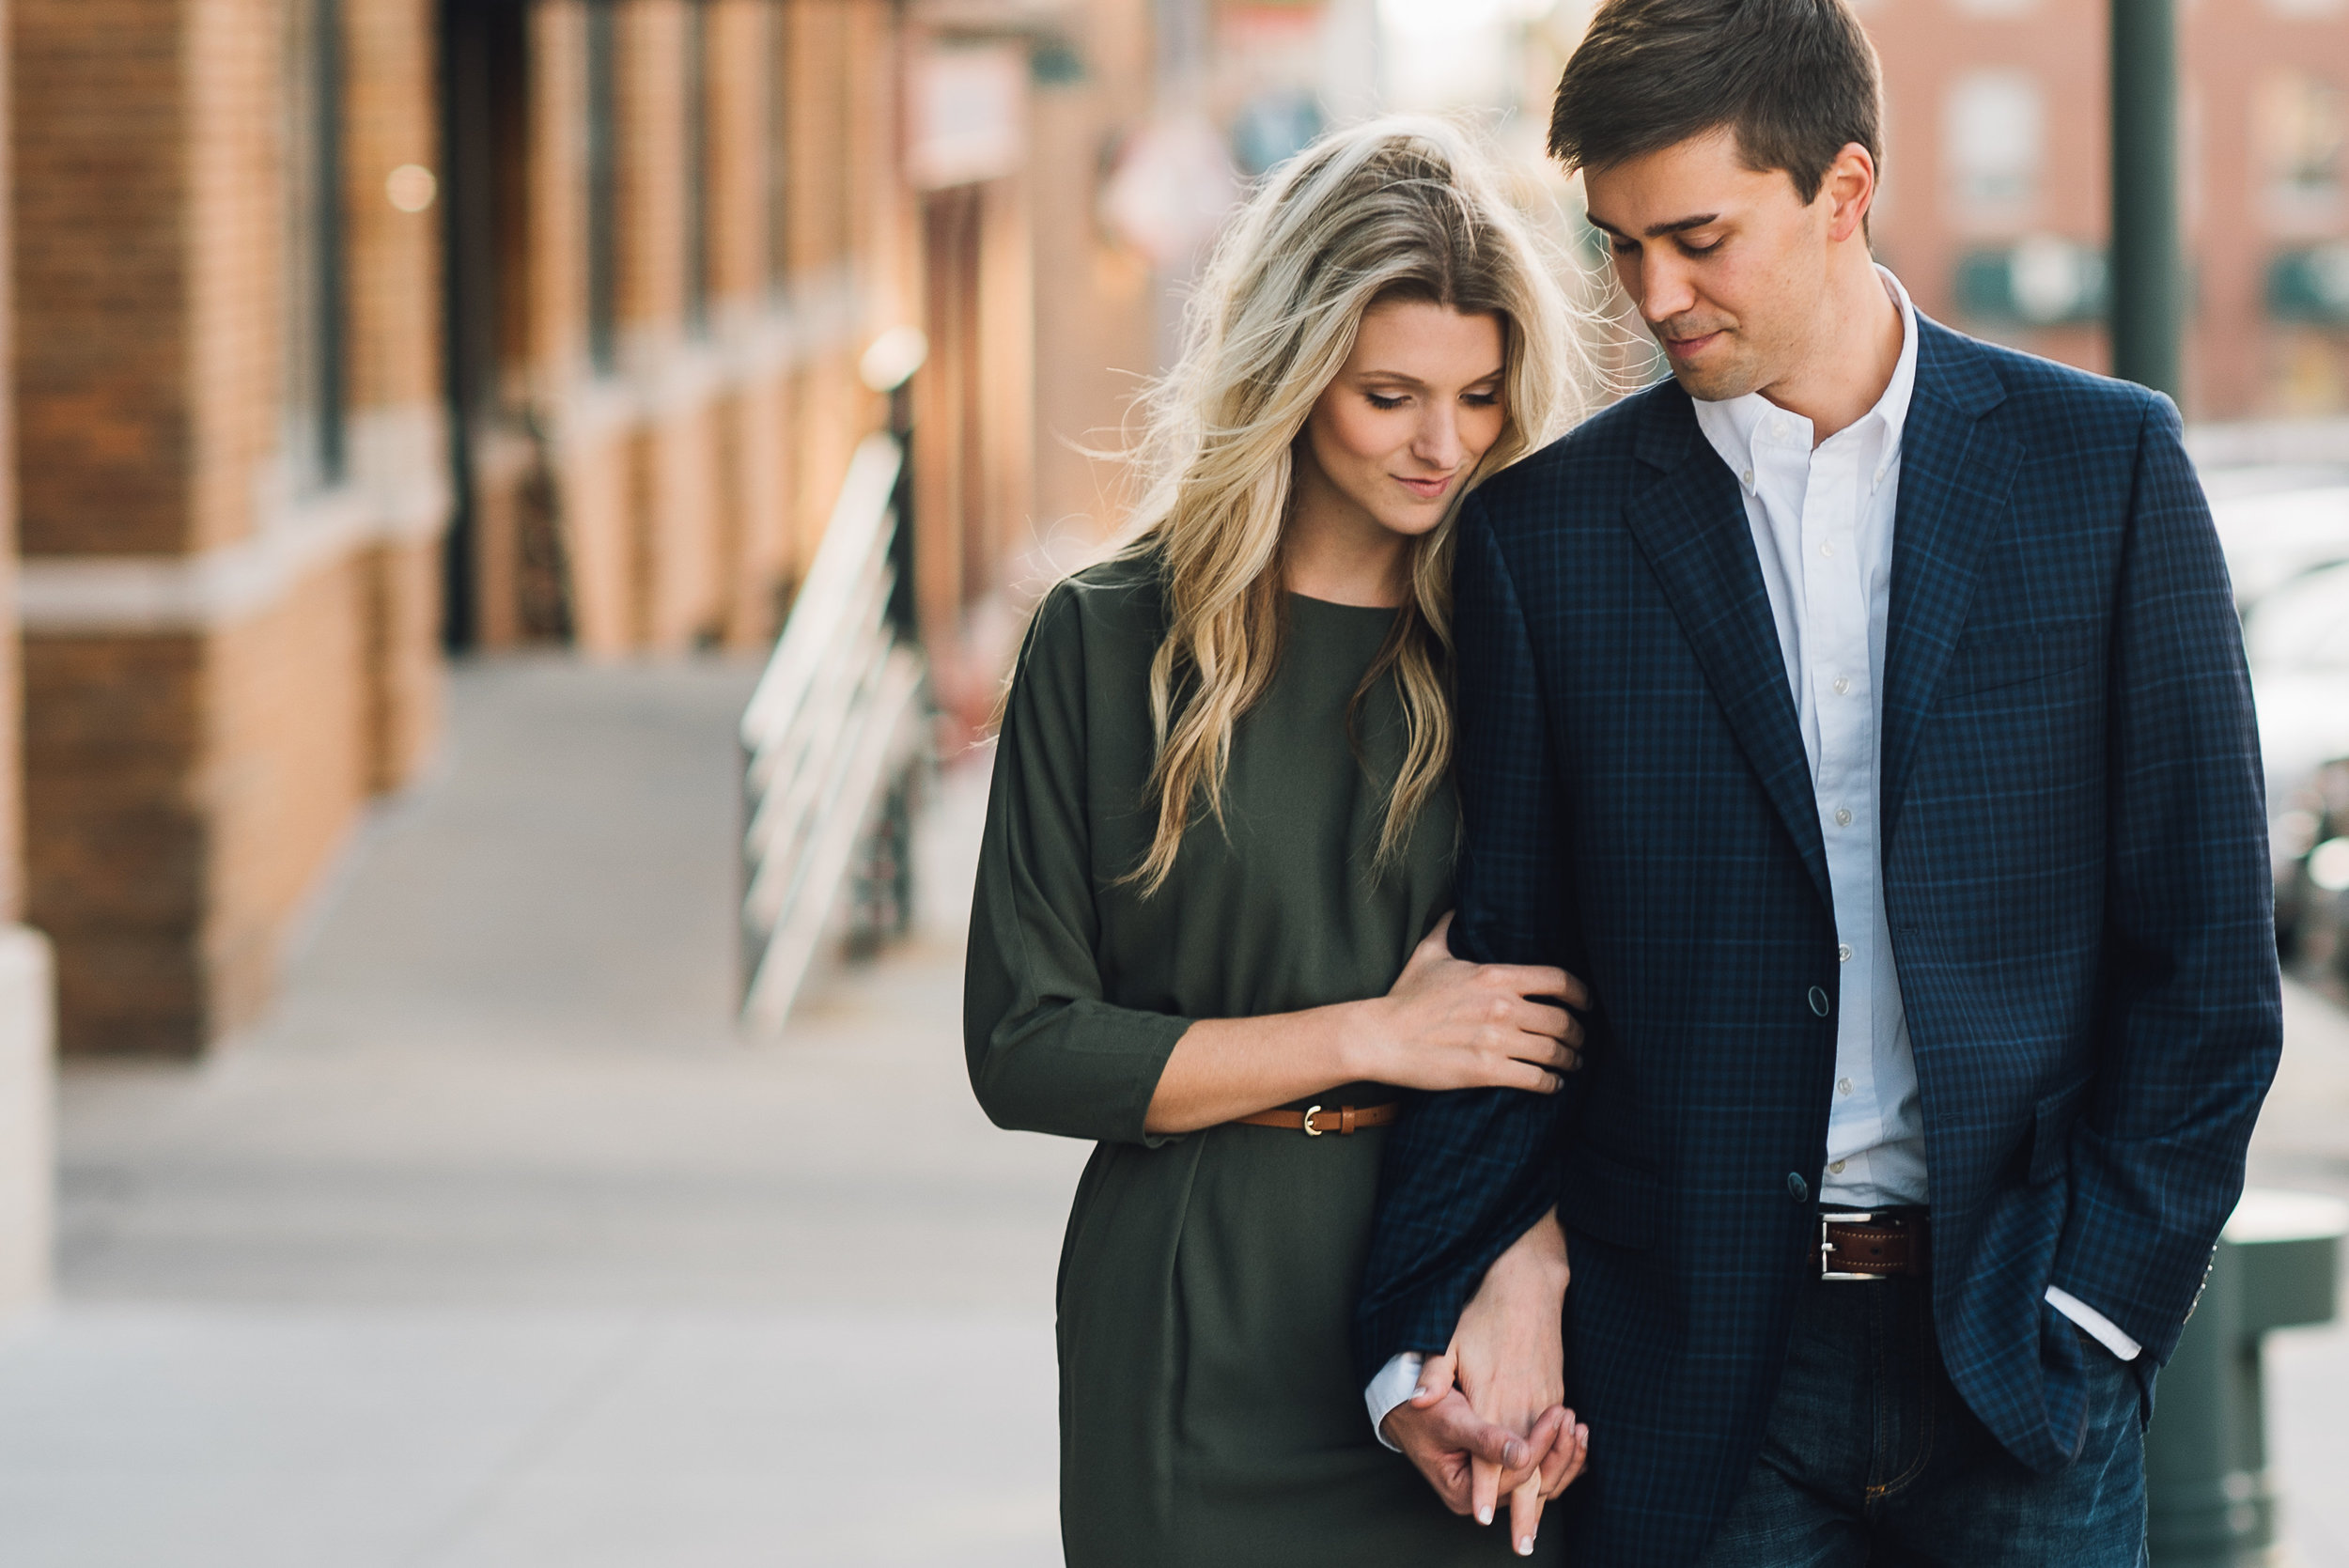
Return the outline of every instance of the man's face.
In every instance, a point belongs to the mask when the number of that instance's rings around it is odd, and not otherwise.
[[[1788,377],[1820,335],[1820,316],[1828,293],[1828,252],[1836,205],[1831,179],[1812,204],[1803,204],[1788,173],[1750,169],[1741,161],[1734,131],[1725,128],[1623,163],[1583,172],[1589,217],[1609,238],[1615,274],[1667,353],[1674,376],[1693,397],[1717,401],[1765,389]]]

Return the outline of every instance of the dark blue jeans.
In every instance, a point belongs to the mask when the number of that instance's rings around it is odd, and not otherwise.
[[[2140,1387],[2132,1368],[2083,1335],[2081,1347],[2092,1376],[2087,1440],[2079,1461],[2057,1476],[2038,1476],[2009,1455],[1965,1405],[1943,1370],[1924,1281],[1901,1278],[1869,1282],[1823,1281],[1807,1286],[1762,1450],[1731,1513],[1700,1560],[1704,1568],[2140,1568],[2145,1561],[2145,1510]]]

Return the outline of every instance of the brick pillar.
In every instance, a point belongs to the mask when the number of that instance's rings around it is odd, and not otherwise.
[[[192,1054],[258,1014],[272,991],[284,944],[370,792],[410,775],[433,725],[432,556],[447,512],[438,390],[435,219],[390,204],[390,168],[433,157],[429,0],[340,0],[341,169],[304,182],[288,86],[304,55],[289,53],[288,0],[14,0],[19,341],[14,389],[21,424],[29,918],[56,942],[61,1037],[68,1049]],[[309,266],[293,203],[303,190],[341,221],[344,467],[339,476],[309,458],[294,405],[298,267]]]
[[[46,939],[22,924],[21,672],[14,613],[15,504],[12,463],[0,462],[0,1316],[12,1313],[45,1298],[51,1278],[54,1197],[54,1007],[50,952]],[[0,268],[0,360],[12,351],[8,271]],[[0,140],[0,246],[11,225],[7,144]],[[7,124],[6,0],[0,0],[0,124]],[[0,381],[0,452],[13,447],[8,388]]]

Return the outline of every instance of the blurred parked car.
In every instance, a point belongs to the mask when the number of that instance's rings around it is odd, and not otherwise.
[[[2349,984],[2349,564],[2328,566],[2293,578],[2263,596],[2248,612],[2246,632],[2267,785],[2279,954],[2315,973],[2333,975]]]
[[[2349,757],[2349,562],[2308,571],[2273,589],[2249,608],[2246,633],[2271,813],[2303,803],[2297,798],[2319,768],[2336,758]]]

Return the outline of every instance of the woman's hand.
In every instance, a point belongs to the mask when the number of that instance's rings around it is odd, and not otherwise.
[[[1503,1428],[1527,1435],[1532,1446],[1525,1468],[1509,1472],[1480,1459],[1470,1461],[1471,1506],[1480,1522],[1489,1522],[1502,1490],[1510,1492],[1510,1540],[1520,1555],[1530,1555],[1545,1500],[1554,1498],[1581,1472],[1587,1452],[1588,1428],[1563,1407],[1563,1302],[1571,1277],[1564,1238],[1552,1211],[1526,1232],[1492,1266],[1459,1322],[1450,1350],[1423,1370],[1422,1387],[1455,1376],[1476,1415]]]
[[[1435,1091],[1501,1087],[1550,1093],[1560,1086],[1560,1075],[1580,1067],[1581,1026],[1564,1007],[1530,999],[1554,997],[1579,1007],[1588,998],[1579,981],[1553,966],[1476,965],[1452,956],[1446,940],[1452,915],[1447,913],[1418,947],[1386,997],[1358,1005],[1362,1021],[1352,1041],[1359,1055],[1358,1078],[1414,1089]]]

